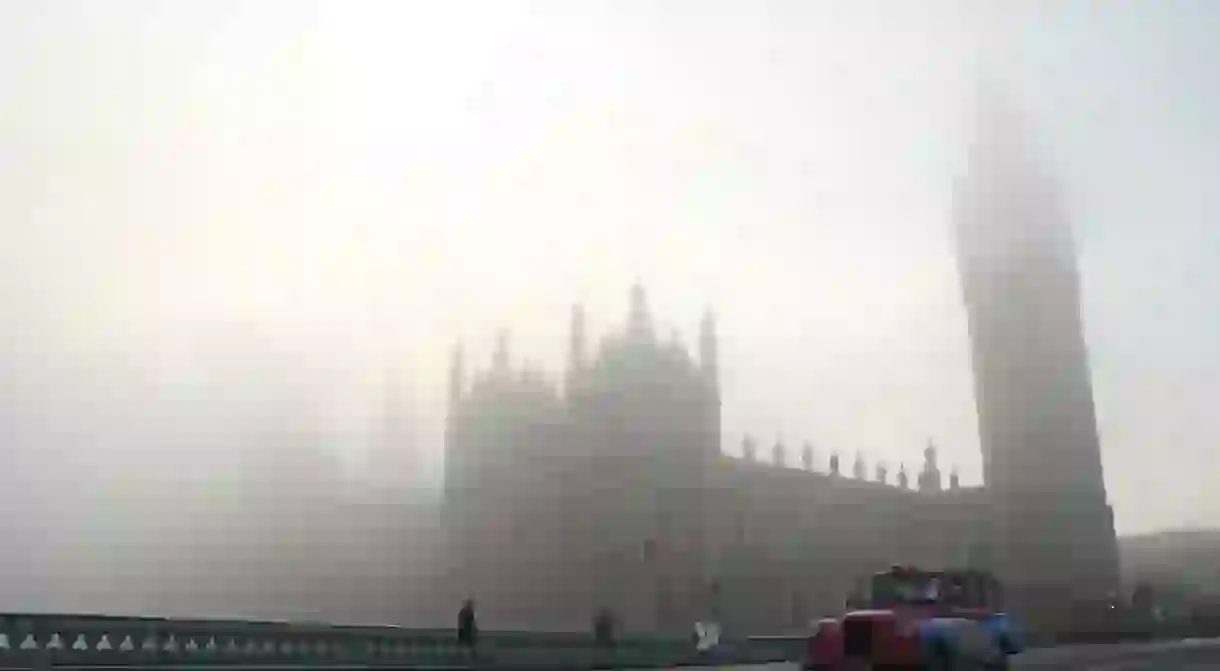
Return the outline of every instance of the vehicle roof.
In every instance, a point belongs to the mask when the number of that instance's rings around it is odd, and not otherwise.
[[[978,569],[970,569],[950,568],[938,570],[930,570],[907,566],[895,566],[888,570],[876,572],[875,576],[898,575],[950,576],[968,576],[994,579],[994,576],[990,572]]]

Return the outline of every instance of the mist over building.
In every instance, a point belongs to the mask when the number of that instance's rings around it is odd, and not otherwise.
[[[626,324],[589,352],[583,310],[572,309],[568,365],[561,384],[512,361],[506,333],[499,334],[491,366],[468,379],[461,350],[454,351],[449,384],[450,406],[446,430],[445,522],[454,587],[478,595],[491,622],[504,626],[579,627],[597,608],[611,607],[631,629],[679,631],[714,612],[729,626],[754,633],[799,628],[811,617],[835,613],[855,580],[895,563],[994,569],[1010,586],[1014,609],[1048,627],[1067,626],[1075,610],[1101,605],[1119,589],[1114,526],[1105,491],[1079,308],[1079,290],[1071,235],[1053,184],[1030,158],[1018,117],[993,91],[983,90],[968,175],[959,183],[955,223],[961,280],[969,323],[986,487],[961,488],[953,476],[947,490],[934,445],[928,444],[918,473],[900,467],[892,483],[883,464],[870,480],[867,462],[857,453],[849,471],[837,452],[831,452],[829,473],[815,472],[812,446],[802,447],[800,468],[789,464],[789,447],[776,440],[769,464],[759,461],[760,446],[747,436],[741,460],[727,456],[722,446],[716,328],[711,313],[700,323],[696,357],[677,339],[658,336],[643,287],[632,287]]]

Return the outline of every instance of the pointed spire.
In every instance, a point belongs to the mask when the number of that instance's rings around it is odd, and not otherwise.
[[[566,386],[570,394],[574,386],[575,381],[585,369],[586,363],[586,344],[585,317],[583,307],[578,304],[572,307],[570,322],[569,347],[566,377]]]
[[[938,466],[937,459],[937,448],[930,437],[924,452],[924,462],[922,470],[919,475],[918,482],[920,491],[939,491],[942,486],[942,481],[941,472]]]
[[[902,489],[907,489],[909,484],[909,479],[905,469],[905,463],[900,463],[900,470],[898,474],[898,487]]]
[[[637,281],[631,288],[629,321],[628,330],[630,335],[636,339],[650,341],[653,337],[653,328],[651,315],[648,306],[645,292],[641,284]]]
[[[710,309],[709,309],[704,312],[700,327],[700,365],[705,381],[714,389],[718,389],[718,348],[715,319]]]
[[[754,440],[748,435],[743,438],[742,446],[743,458],[748,461],[756,461],[756,446]]]
[[[449,387],[448,394],[450,414],[456,409],[456,405],[460,402],[465,381],[464,362],[464,356],[462,347],[460,343],[455,343],[451,350],[449,373]]]
[[[505,329],[501,329],[497,334],[496,342],[492,365],[493,373],[498,374],[507,374],[509,370],[508,339],[508,334]]]

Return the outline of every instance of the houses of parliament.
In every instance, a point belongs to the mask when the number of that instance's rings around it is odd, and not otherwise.
[[[1114,519],[1105,492],[1086,348],[1082,333],[1075,245],[1052,178],[1041,171],[1025,142],[1021,119],[997,98],[982,98],[966,175],[955,186],[952,222],[971,345],[970,355],[984,469],[983,487],[962,487],[942,473],[931,444],[917,473],[868,472],[858,458],[847,473],[833,456],[828,473],[814,467],[813,449],[774,445],[772,459],[760,461],[748,440],[739,459],[722,452],[717,334],[710,313],[701,323],[696,353],[657,337],[643,288],[633,287],[625,326],[590,349],[581,308],[572,309],[567,367],[561,382],[514,369],[502,335],[489,369],[468,376],[458,349],[451,364],[446,439],[444,522],[452,588],[475,597],[487,626],[567,629],[586,626],[598,608],[610,608],[627,630],[689,632],[694,621],[716,616],[728,632],[763,633],[802,630],[810,619],[840,612],[845,597],[861,577],[899,562],[929,567],[968,566],[994,571],[1005,584],[1007,607],[1047,627],[1065,627],[1083,605],[1103,602],[1119,585]]]

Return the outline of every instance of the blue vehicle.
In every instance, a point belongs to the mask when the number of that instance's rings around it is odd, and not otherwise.
[[[841,670],[861,668],[952,669],[986,669],[998,671],[1008,668],[1008,658],[1021,650],[1010,620],[1000,607],[1001,591],[998,581],[988,573],[974,570],[950,570],[935,572],[897,566],[873,577],[864,607],[851,610],[840,619],[823,620],[810,642],[808,667],[814,669]]]

